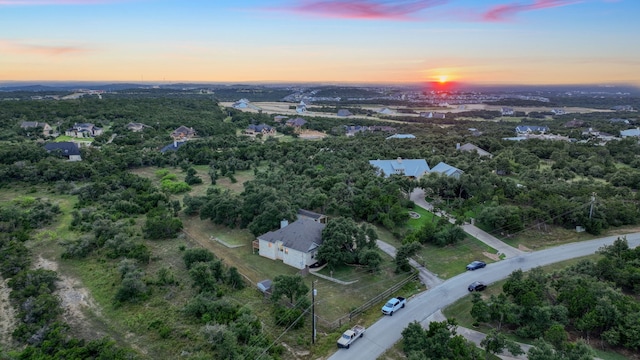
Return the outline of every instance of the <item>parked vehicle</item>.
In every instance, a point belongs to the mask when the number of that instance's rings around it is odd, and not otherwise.
[[[406,301],[407,300],[403,297],[397,297],[389,300],[382,308],[382,312],[384,315],[388,315],[392,316],[394,312],[400,309],[405,307]]]
[[[486,263],[482,261],[473,261],[473,262],[469,264],[466,266],[466,270],[472,271],[477,269],[484,268],[486,265]]]
[[[475,281],[468,286],[468,290],[469,292],[476,291],[481,291],[487,288],[486,284],[480,281]]]
[[[363,337],[365,331],[365,327],[360,325],[356,325],[348,330],[346,330],[338,340],[337,343],[338,348],[344,348],[349,349],[350,345],[358,339]]]

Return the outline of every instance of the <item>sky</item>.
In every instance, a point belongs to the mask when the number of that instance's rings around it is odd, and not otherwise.
[[[334,83],[414,83],[437,81],[489,84],[628,84],[640,86],[640,0],[256,0],[0,0],[0,81],[90,81],[175,83],[180,82],[311,82]]]

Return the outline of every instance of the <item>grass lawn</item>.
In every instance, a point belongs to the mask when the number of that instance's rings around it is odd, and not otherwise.
[[[481,242],[468,236],[467,235],[463,241],[455,245],[443,247],[439,247],[429,244],[424,245],[417,255],[412,257],[417,261],[433,272],[439,277],[443,279],[447,279],[464,272],[467,264],[475,260],[482,260],[488,263],[494,262],[493,260],[483,255],[484,251],[495,255],[496,250]]]
[[[233,182],[227,177],[219,177],[216,181],[216,186],[225,189],[227,189],[234,193],[241,193],[244,189],[244,182],[254,179],[255,175],[253,170],[244,170],[235,172],[234,176],[237,181]]]
[[[55,139],[55,142],[82,142],[91,143],[93,142],[93,138],[79,138],[63,135],[59,136]]]
[[[253,251],[251,243],[255,238],[246,230],[230,229],[215,226],[209,221],[203,221],[196,217],[182,217],[185,231],[188,235],[188,239],[210,250],[230,266],[234,266],[251,281],[253,286],[258,282],[265,279],[273,279],[276,275],[286,274],[291,275],[297,273],[297,269],[286,265],[281,261],[271,260],[258,255],[257,250]],[[304,278],[309,287],[312,281],[317,281],[316,286],[318,290],[318,303],[316,307],[319,316],[329,322],[333,321],[359,306],[382,291],[390,287],[400,279],[404,279],[407,275],[397,275],[393,273],[395,266],[390,258],[385,256],[385,261],[379,274],[369,274],[364,269],[344,267],[333,274],[336,278],[346,281],[358,280],[353,285],[342,285],[323,279],[311,276]],[[211,236],[219,237],[226,242],[245,246],[234,248],[230,248],[218,242],[211,240]],[[328,270],[322,270],[329,276]]]
[[[240,193],[244,190],[243,186],[245,182],[254,179],[254,174],[253,170],[246,170],[244,171],[237,171],[234,176],[237,181],[233,182],[227,177],[221,177],[216,180],[216,187],[229,190],[235,193]],[[192,185],[192,190],[188,193],[192,196],[202,196],[206,194],[207,189],[211,184],[211,180],[208,174],[208,165],[197,165],[193,167],[197,171],[197,175],[203,180],[203,183],[198,185]],[[156,186],[160,187],[160,181],[161,179],[154,173],[161,168],[157,167],[142,167],[140,168],[132,169],[131,172],[138,175],[152,180]],[[186,174],[179,167],[171,168],[165,168],[171,173],[177,175],[177,180],[184,181]],[[182,200],[183,194],[179,194],[175,197]]]
[[[417,205],[414,209],[410,210],[420,215],[418,219],[410,218],[407,222],[406,227],[409,229],[417,230],[421,228],[423,223],[427,222],[434,221],[433,218],[437,217],[433,213],[418,206]]]
[[[377,234],[378,234],[379,239],[394,246],[394,247],[398,248],[402,245],[401,240],[395,237],[392,233],[392,232],[383,227],[379,225],[373,225]]]

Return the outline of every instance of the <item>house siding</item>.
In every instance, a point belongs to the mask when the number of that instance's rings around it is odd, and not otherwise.
[[[260,239],[259,240],[259,255],[266,257],[270,259],[275,260],[277,259],[277,245],[267,241]]]

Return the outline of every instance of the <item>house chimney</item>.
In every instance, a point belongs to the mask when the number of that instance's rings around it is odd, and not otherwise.
[[[398,163],[402,163],[402,158],[400,157],[398,157],[397,160]]]
[[[456,150],[459,150],[460,148],[460,143],[456,143]]]
[[[289,225],[287,224],[289,224],[287,219],[283,219],[282,221],[281,219],[280,226],[281,229],[287,226]]]

